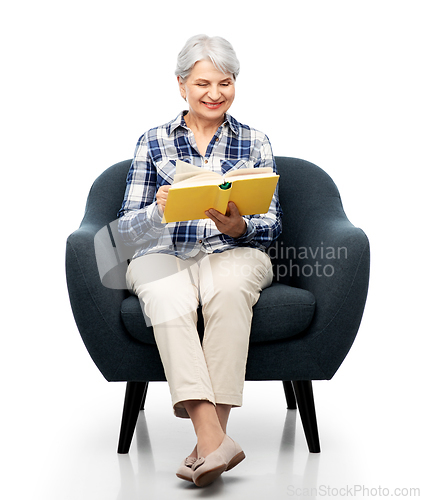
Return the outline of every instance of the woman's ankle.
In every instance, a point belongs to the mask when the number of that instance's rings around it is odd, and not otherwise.
[[[221,444],[225,437],[225,433],[220,428],[215,432],[211,432],[210,430],[206,433],[202,433],[198,436],[197,449],[197,457],[205,457],[217,449]]]
[[[194,400],[190,401],[185,401],[184,405],[193,423],[197,439],[197,456],[206,456],[217,449],[222,442],[225,436],[225,433],[221,426],[215,406],[207,400]]]

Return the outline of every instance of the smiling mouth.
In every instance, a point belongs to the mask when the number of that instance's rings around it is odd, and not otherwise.
[[[223,103],[223,102],[214,103],[210,103],[208,102],[202,101],[203,104],[210,109],[216,109],[220,107]]]

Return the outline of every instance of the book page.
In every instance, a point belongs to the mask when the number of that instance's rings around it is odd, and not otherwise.
[[[173,184],[186,181],[189,179],[192,179],[198,176],[205,179],[210,178],[217,179],[217,178],[221,179],[221,177],[218,173],[209,171],[188,163],[180,160],[176,160],[176,173],[174,177],[174,182]]]
[[[275,175],[272,168],[270,167],[255,168],[251,167],[252,168],[244,168],[236,170],[232,170],[226,173],[223,177],[230,181],[234,178],[242,178],[245,176],[259,176],[263,175],[268,176],[269,173]]]
[[[190,187],[195,186],[207,186],[218,185],[223,183],[223,179],[218,173],[208,171],[204,171],[201,175],[194,175],[184,179],[176,182],[176,181],[171,185],[170,190],[174,189]]]

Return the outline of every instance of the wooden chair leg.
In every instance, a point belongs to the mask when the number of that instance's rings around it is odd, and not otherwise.
[[[304,430],[310,453],[320,453],[320,447],[317,423],[312,386],[312,381],[294,381],[292,382],[298,407]]]
[[[144,406],[146,398],[147,391],[149,382],[141,382],[141,384],[144,384],[143,394],[141,400],[140,411],[143,410],[144,410]]]
[[[287,403],[287,409],[297,409],[295,396],[293,386],[291,381],[283,381],[283,385],[286,399]]]
[[[148,382],[127,382],[122,418],[118,448],[118,454],[125,454],[129,451],[138,417],[139,411],[144,409],[144,404],[148,386]]]

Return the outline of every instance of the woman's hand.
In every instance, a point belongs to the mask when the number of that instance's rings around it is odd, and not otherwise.
[[[214,209],[210,209],[204,213],[215,223],[218,230],[222,233],[234,238],[238,238],[244,234],[247,228],[247,224],[243,218],[240,214],[234,202],[229,202],[226,214],[224,215],[218,211]]]
[[[171,185],[164,185],[159,188],[157,193],[156,196],[156,202],[157,202],[160,213],[161,217],[162,216],[164,212],[170,186]]]

